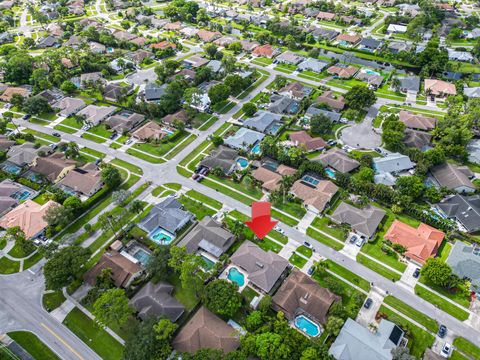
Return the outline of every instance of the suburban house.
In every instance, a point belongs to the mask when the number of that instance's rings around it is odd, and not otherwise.
[[[6,152],[7,151],[16,144],[16,141],[12,140],[10,140],[7,136],[3,135],[0,135],[0,151]]]
[[[133,90],[133,85],[129,84],[130,85],[124,85],[117,83],[110,83],[105,86],[103,90],[103,97],[107,100],[112,102],[116,102],[121,100],[123,98],[130,94]]]
[[[252,55],[258,57],[264,57],[271,58],[275,57],[275,55],[279,52],[275,49],[269,44],[264,44],[266,45],[260,45],[254,48],[252,52]]]
[[[255,145],[261,142],[261,141],[265,136],[264,134],[259,132],[241,127],[235,134],[230,136],[224,140],[224,144],[234,149],[243,150],[247,151]]]
[[[402,142],[408,147],[414,147],[422,151],[425,151],[431,148],[431,143],[432,135],[426,132],[407,128],[404,132],[405,136]]]
[[[8,211],[12,210],[19,202],[25,200],[23,196],[25,191],[29,193],[29,198],[33,194],[37,194],[32,190],[27,188],[9,179],[4,179],[0,184],[0,215],[2,215]]]
[[[224,146],[219,146],[218,148],[211,151],[211,153],[200,162],[200,165],[212,169],[220,167],[226,175],[230,175],[235,169],[236,165],[236,161],[238,157],[238,152],[232,149],[228,148]]]
[[[422,130],[427,131],[434,129],[437,123],[437,119],[420,114],[413,113],[405,110],[401,110],[399,114],[399,120],[405,124],[407,128],[418,130]]]
[[[288,261],[272,251],[265,251],[255,244],[247,240],[243,243],[231,257],[231,264],[240,268],[240,270],[246,273],[250,285],[259,290],[267,294],[273,294],[287,274],[288,270],[290,266]]]
[[[143,115],[126,110],[122,110],[116,114],[109,117],[105,122],[105,123],[110,129],[114,130],[119,133],[122,134],[131,130],[141,123],[146,117]]]
[[[382,221],[386,213],[384,210],[374,206],[369,205],[362,208],[355,207],[342,201],[331,216],[330,218],[335,222],[341,224],[348,224],[355,233],[367,239],[371,239],[375,234],[378,227]]]
[[[308,152],[310,152],[324,149],[327,145],[323,139],[319,137],[314,138],[309,135],[306,131],[298,131],[289,134],[289,138],[293,145],[298,147],[302,147]]]
[[[101,178],[101,172],[94,163],[88,163],[79,168],[76,168],[70,171],[57,183],[57,187],[61,188],[68,193],[74,193],[82,196],[89,197],[91,196],[101,189],[103,185]]]
[[[166,137],[167,137],[171,134],[166,131],[164,127],[153,121],[150,121],[140,127],[132,133],[132,137],[136,139],[141,141],[156,140],[161,140]]]
[[[164,84],[160,85],[156,83],[150,83],[150,82],[145,85],[145,87],[143,91],[143,98],[144,98],[146,102],[153,102],[158,103],[165,94],[168,86],[168,84]]]
[[[329,349],[329,354],[333,356],[336,360],[363,360],[367,359],[384,360],[392,360],[391,350],[399,346],[404,338],[404,331],[394,323],[384,319],[382,319],[375,333],[350,318],[347,318],[339,334]]]
[[[281,286],[272,299],[272,307],[275,311],[279,311],[283,312],[287,320],[292,321],[299,315],[303,315],[319,324],[326,325],[328,311],[334,302],[341,300],[341,297],[324,288],[320,287],[318,283],[310,277],[299,270],[295,268]]]
[[[356,67],[344,65],[338,64],[340,65],[335,65],[328,68],[327,71],[328,74],[333,75],[340,78],[347,79],[352,77],[356,74],[358,70]]]
[[[110,247],[102,256],[95,266],[84,275],[85,281],[92,286],[94,286],[98,277],[104,269],[111,269],[111,278],[116,287],[120,287],[125,288],[129,287],[133,280],[139,277],[143,272],[141,265],[137,262],[132,261],[130,258],[137,260],[130,256],[128,257],[123,255]]]
[[[309,96],[313,89],[300,83],[296,82],[291,82],[284,87],[278,91],[280,95],[288,96],[289,98],[297,100],[301,100]]]
[[[419,92],[420,88],[420,77],[416,76],[406,76],[404,77],[398,77],[399,83],[399,90],[404,93],[413,93],[415,94]]]
[[[335,97],[335,96],[332,91],[325,91],[322,95],[318,96],[316,100],[317,105],[318,104],[325,104],[330,108],[337,111],[342,111],[345,106],[345,101],[343,96],[341,96]]]
[[[320,11],[317,16],[317,19],[320,20],[330,21],[334,20],[337,15],[334,13]]]
[[[180,302],[171,295],[174,289],[173,285],[163,282],[155,284],[150,281],[141,288],[130,301],[130,305],[137,311],[139,317],[144,320],[150,317],[157,317],[166,318],[173,322],[177,321],[184,312],[185,308]]]
[[[283,124],[281,115],[262,110],[259,110],[254,116],[247,119],[243,122],[244,126],[254,129],[265,134],[276,134]]]
[[[0,100],[6,102],[10,102],[13,96],[17,94],[25,98],[31,95],[31,91],[26,88],[20,87],[8,87],[8,88],[4,90],[4,91],[0,97]]]
[[[182,204],[173,197],[169,197],[160,203],[154,206],[146,217],[138,224],[139,228],[150,234],[154,233],[156,230],[163,229],[173,235],[186,226],[189,222],[193,220],[194,216],[190,213],[182,209]]]
[[[417,229],[409,225],[398,220],[395,220],[387,231],[384,237],[385,239],[403,246],[407,249],[404,255],[406,258],[417,263],[422,264],[430,257],[435,257],[440,246],[445,236],[443,232],[421,222]]]
[[[321,163],[324,168],[329,167],[333,169],[342,173],[347,173],[352,171],[359,167],[360,163],[356,160],[348,156],[346,152],[336,147],[334,147],[314,158],[313,161],[317,161]]]
[[[452,269],[453,274],[457,275],[461,279],[468,279],[470,282],[472,290],[478,293],[480,292],[480,272],[477,270],[480,269],[480,249],[477,245],[473,245],[460,241],[456,241],[450,252],[446,262]]]
[[[339,122],[341,118],[341,114],[335,111],[331,111],[319,108],[313,105],[311,105],[306,111],[304,115],[304,117],[308,120],[309,120],[314,116],[318,115],[322,115],[326,117],[332,121],[333,122]]]
[[[52,149],[45,145],[38,148],[35,147],[35,144],[28,142],[19,145],[13,146],[8,150],[7,155],[8,163],[14,164],[22,168],[32,165],[36,158],[41,155],[45,155],[51,153]]]
[[[162,122],[169,125],[174,125],[175,120],[185,123],[189,120],[189,117],[187,113],[184,109],[181,109],[171,114],[166,115],[162,118]]]
[[[92,86],[95,84],[100,83],[104,83],[105,81],[101,72],[93,72],[89,73],[80,74],[79,85],[80,88],[84,88]]]
[[[188,68],[193,68],[195,69],[203,66],[210,62],[209,61],[209,60],[197,55],[193,55],[195,56],[192,56],[183,60],[182,59],[182,64],[183,64]]]
[[[440,97],[443,97],[457,94],[455,84],[440,80],[436,79],[424,79],[424,85],[425,93]]]
[[[303,61],[298,65],[297,70],[300,71],[309,71],[317,73],[321,73],[328,65],[328,63],[327,62],[316,59],[311,58],[307,58],[307,59]]]
[[[253,42],[246,40],[241,40],[240,42],[244,51],[252,52],[255,48],[259,46],[259,43],[257,42]]]
[[[341,45],[355,46],[356,45],[360,42],[362,38],[360,35],[356,34],[352,35],[348,34],[341,34],[337,36],[336,41]]]
[[[67,117],[72,115],[76,113],[82,109],[86,106],[86,104],[83,100],[75,98],[70,97],[66,97],[56,102],[53,106],[53,108],[59,110],[59,115],[62,116]]]
[[[468,62],[472,62],[474,61],[474,57],[473,56],[470,52],[464,51],[460,51],[452,49],[447,49],[448,53],[449,60],[454,61]]]
[[[187,253],[203,253],[214,257],[215,261],[217,259],[229,249],[235,241],[234,235],[222,227],[221,223],[216,222],[211,217],[207,216],[197,223],[197,225],[176,245],[180,247],[185,246]]]
[[[382,75],[372,74],[367,72],[361,71],[356,74],[355,79],[366,82],[370,88],[376,89],[380,87],[384,81],[385,79]]]
[[[68,159],[64,159],[64,153],[55,153],[51,155],[46,157],[38,157],[33,161],[31,171],[42,176],[51,182],[56,183],[66,176],[65,175],[76,167],[76,161]]]
[[[314,28],[311,33],[316,41],[321,40],[333,41],[339,34],[339,32],[335,30],[321,27],[319,28]]]
[[[468,97],[469,99],[474,98],[479,98],[480,96],[480,87],[464,87],[463,91],[464,95]]]
[[[279,55],[275,58],[275,62],[290,65],[296,65],[300,63],[300,62],[305,59],[301,56],[291,51],[286,51]]]
[[[359,48],[363,50],[374,52],[380,48],[382,44],[382,42],[373,38],[364,38],[360,41],[359,46]]]
[[[194,353],[201,349],[214,349],[223,350],[224,353],[228,353],[237,349],[240,345],[240,340],[237,331],[231,326],[208,310],[202,305],[189,321],[182,327],[173,340],[172,345],[177,352],[181,352]]]
[[[24,233],[27,239],[35,238],[43,233],[48,224],[43,217],[51,207],[59,206],[59,204],[51,200],[42,205],[28,199],[0,218],[0,227],[6,229],[18,226]]]
[[[475,192],[476,188],[470,179],[475,174],[466,166],[457,166],[451,163],[446,162],[436,166],[431,169],[431,173],[437,183],[441,187],[445,187],[450,190],[453,190],[459,193],[468,193]]]
[[[387,28],[387,33],[391,34],[402,33],[402,34],[407,32],[407,27],[406,25],[396,24],[390,24]]]
[[[203,42],[211,42],[215,40],[220,38],[222,35],[219,31],[213,32],[208,30],[200,29],[196,34],[197,37]]]
[[[268,111],[275,114],[291,114],[289,115],[295,114],[299,111],[300,105],[298,101],[291,98],[287,96],[281,95],[275,95],[270,96],[270,103],[268,106]]]
[[[301,179],[296,181],[290,189],[290,193],[299,198],[303,201],[306,208],[314,213],[321,213],[327,206],[338,190],[338,187],[332,182],[328,180],[318,180],[318,184],[314,185]]]
[[[397,153],[391,153],[386,156],[382,158],[378,157],[373,159],[373,167],[376,173],[382,173],[389,172],[387,173],[397,174],[407,170],[412,169],[415,165],[409,158],[408,156]]]
[[[104,120],[117,111],[117,107],[113,106],[99,106],[90,104],[78,112],[77,115],[83,117],[85,122],[95,126],[99,124],[100,122]]]
[[[277,167],[275,171],[265,166],[259,167],[253,171],[252,175],[254,178],[262,183],[262,188],[267,191],[274,191],[280,188],[281,183],[283,176],[290,176],[294,174],[297,170],[282,164]]]
[[[455,220],[469,233],[480,230],[480,195],[472,195],[468,196],[457,194],[446,197],[441,202],[436,204],[436,207],[447,217]]]

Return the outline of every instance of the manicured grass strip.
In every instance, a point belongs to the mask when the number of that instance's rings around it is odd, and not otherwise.
[[[309,227],[306,232],[307,235],[324,244],[336,250],[341,250],[344,246],[344,244],[340,242],[334,240],[320,233],[313,228]]]
[[[269,232],[267,236],[270,237],[283,244],[287,244],[288,242],[288,237],[284,235],[283,235],[278,232],[274,230],[273,230]]]
[[[35,136],[36,137],[38,137],[50,142],[55,143],[59,142],[60,140],[60,138],[44,133],[34,130],[28,128],[23,130],[25,133],[29,133]]]
[[[171,159],[180,152],[191,143],[195,140],[197,136],[193,134],[190,134],[183,142],[179,143],[167,154],[164,156],[168,159]]]
[[[290,226],[294,226],[298,225],[299,221],[298,219],[295,219],[278,211],[273,208],[272,207],[271,213],[272,217]]]
[[[64,126],[60,124],[53,127],[55,128],[53,129],[58,130],[69,134],[73,134],[77,132],[78,130],[79,129],[74,129]]]
[[[139,167],[126,161],[116,158],[109,162],[111,163],[111,164],[120,166],[130,171],[139,175],[143,175],[143,171],[142,168]]]
[[[282,249],[283,247],[280,245],[266,238],[264,238],[264,239],[256,241],[255,244],[256,244],[265,251],[269,251],[270,250],[276,253],[279,253]]]
[[[201,202],[193,200],[186,196],[182,196],[178,199],[183,205],[186,210],[194,214],[198,220],[202,220],[205,216],[213,216],[216,212],[213,210],[203,205]]]
[[[13,332],[9,332],[8,335],[11,338],[16,342],[34,358],[39,360],[44,359],[59,359],[59,357],[33,333],[26,331],[17,331]]]
[[[13,261],[5,257],[1,257],[3,258],[0,258],[0,274],[10,274],[14,273],[19,272],[20,266],[20,262],[18,261]]]
[[[182,185],[177,183],[168,183],[164,184],[165,187],[176,191],[180,190],[182,187]]]
[[[43,295],[42,302],[45,309],[50,312],[51,311],[59,307],[66,299],[61,290],[56,291],[51,293],[47,293]]]
[[[384,298],[384,302],[404,314],[411,319],[417,322],[422,325],[429,330],[434,333],[438,332],[438,323],[433,319],[427,316],[408,305],[393,296],[390,295]]]
[[[218,210],[222,209],[223,204],[220,202],[209,197],[194,190],[190,190],[185,194],[188,196],[192,198],[208,205]]]
[[[297,267],[301,269],[307,262],[307,260],[300,256],[294,253],[293,253],[289,259],[289,262]]]
[[[132,148],[128,148],[126,152],[128,154],[151,163],[158,164],[163,163],[166,161],[160,158],[155,158],[146,154],[136,151]]]
[[[466,296],[460,292],[451,292],[444,288],[440,286],[428,282],[426,277],[420,277],[419,282],[425,285],[432,290],[446,297],[467,309],[469,308],[470,304],[470,298],[468,295]]]
[[[456,348],[464,354],[473,358],[474,359],[480,359],[480,348],[469,341],[461,337],[458,337],[454,339],[453,344]]]
[[[357,262],[367,267],[388,279],[393,281],[397,281],[400,280],[401,276],[397,273],[396,273],[385,267],[370,259],[360,253],[357,256]]]
[[[91,155],[96,158],[104,158],[106,155],[103,153],[99,151],[85,147],[80,150],[80,151],[84,153]]]
[[[342,241],[346,239],[346,235],[342,228],[338,225],[331,224],[332,221],[327,217],[316,217],[312,223],[311,226],[320,230]]]
[[[86,132],[84,133],[83,133],[81,137],[87,140],[89,140],[98,143],[102,143],[106,142],[107,139],[105,138],[96,136]]]
[[[123,346],[109,334],[88,317],[80,310],[78,308],[74,308],[67,316],[63,322],[71,331],[77,335],[80,339],[105,360],[117,360],[122,358],[123,352]]]
[[[31,254],[34,250],[34,248],[33,247],[33,251],[27,253],[23,251],[21,247],[16,244],[15,244],[13,248],[7,254],[15,258],[23,258]]]
[[[211,145],[210,141],[206,140],[200,144],[197,148],[184,158],[183,158],[179,164],[179,165],[186,166],[187,166],[188,163],[198,156],[210,146],[212,146]]]
[[[454,317],[462,321],[466,320],[469,316],[468,312],[461,309],[460,306],[455,306],[449,302],[438,296],[420,285],[417,284],[415,287],[415,293],[422,298],[427,301],[435,305],[442,310]]]
[[[458,351],[454,350],[451,355],[450,358],[452,360],[470,360],[470,359],[464,356],[460,353]]]
[[[422,329],[413,324],[403,317],[394,312],[382,305],[380,308],[379,312],[386,315],[389,320],[395,323],[401,327],[404,331],[408,332],[408,346],[410,349],[410,354],[417,358],[421,358],[426,349],[429,348],[433,345],[435,338],[433,335]]]
[[[330,260],[326,260],[328,269],[332,272],[336,274],[367,292],[369,292],[371,287],[368,281],[355,274],[349,270],[334,262]]]
[[[296,250],[296,252],[308,258],[310,258],[311,257],[313,253],[312,249],[309,248],[303,245],[300,245]]]
[[[216,183],[212,181],[207,177],[202,180],[203,184],[212,188],[218,191],[239,201],[247,205],[251,205],[255,200],[248,198],[237,192],[233,191],[230,189],[220,184]]]
[[[39,252],[36,253],[27,259],[24,260],[23,270],[27,270],[28,269],[39,262],[43,257],[43,255]]]

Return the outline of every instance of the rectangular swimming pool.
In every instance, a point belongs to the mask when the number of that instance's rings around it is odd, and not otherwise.
[[[21,201],[27,200],[31,195],[31,193],[29,191],[25,190],[15,194],[14,197],[16,200]]]
[[[141,248],[139,248],[133,255],[133,257],[138,260],[139,260],[140,263],[144,265],[147,265],[148,261],[149,261],[150,255],[148,252]]]
[[[160,227],[158,227],[158,228],[151,232],[149,236],[152,240],[159,244],[163,245],[167,245],[171,243],[175,238],[175,235]]]
[[[320,334],[320,330],[319,326],[305,316],[303,315],[299,315],[301,316],[296,317],[294,321],[295,327],[296,327],[300,330],[307,335],[311,337],[315,337],[319,335]]]
[[[302,180],[311,184],[315,186],[321,181],[311,176],[307,175],[305,175],[302,179]]]

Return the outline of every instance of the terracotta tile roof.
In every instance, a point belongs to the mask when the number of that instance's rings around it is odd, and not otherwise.
[[[439,96],[448,95],[456,95],[456,89],[455,84],[440,80],[434,79],[425,79],[424,88],[425,86],[425,91],[426,93],[430,93],[433,95],[441,95]]]
[[[431,130],[435,127],[437,123],[437,119],[425,116],[421,114],[416,114],[408,111],[402,110],[399,114],[399,120],[403,122],[408,128],[423,130]]]
[[[280,187],[280,183],[282,179],[281,175],[264,167],[260,167],[253,171],[252,176],[257,180],[261,182],[263,188],[269,191],[275,191]]]
[[[261,45],[255,48],[252,53],[257,56],[261,56],[270,58],[273,57],[273,56],[275,52],[274,48],[269,44],[264,44],[266,45]]]
[[[390,227],[384,237],[393,243],[397,243],[403,246],[407,249],[405,256],[422,264],[430,257],[435,256],[445,236],[443,232],[421,222],[417,229],[396,219]]]
[[[317,19],[324,20],[333,20],[337,15],[335,13],[323,12],[319,12],[317,16]]]
[[[140,140],[155,139],[160,140],[169,134],[164,130],[163,131],[163,127],[157,123],[153,121],[149,121],[149,122],[142,126],[134,132],[133,131],[132,136]]]
[[[337,66],[332,66],[327,69],[328,74],[336,75],[342,78],[349,78],[355,75],[355,74],[358,70],[358,69],[352,66],[343,67]]]
[[[19,87],[8,87],[3,93],[0,97],[0,100],[3,101],[9,102],[13,96],[14,94],[18,94],[24,97],[28,97],[30,93],[27,89]]]
[[[214,32],[201,29],[203,30],[198,31],[196,35],[198,37],[203,41],[206,42],[210,42],[221,37],[222,36],[220,32]]]
[[[292,133],[289,136],[291,141],[295,143],[297,146],[300,145],[304,146],[307,151],[311,151],[323,148],[327,145],[325,141],[322,138],[318,137],[314,138],[309,135],[306,131],[300,131]]]
[[[164,50],[168,48],[171,48],[176,49],[176,44],[166,41],[161,41],[161,42],[150,44],[149,47],[155,49],[159,49]]]
[[[362,37],[359,35],[340,34],[340,35],[337,36],[336,40],[340,42],[340,41],[344,41],[349,43],[351,44],[355,44],[361,41]]]

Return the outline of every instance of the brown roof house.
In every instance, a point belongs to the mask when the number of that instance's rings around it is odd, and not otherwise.
[[[222,35],[219,31],[214,32],[207,30],[202,29],[198,31],[196,35],[201,41],[206,42],[211,42],[215,40],[220,38]]]
[[[184,109],[180,109],[174,113],[170,114],[167,115],[162,118],[162,122],[167,124],[169,125],[173,125],[174,120],[178,120],[185,123],[188,121],[189,117],[187,113]]]
[[[3,135],[0,135],[0,151],[5,151],[9,150],[12,146],[16,145],[16,141],[12,140],[10,140],[7,136]]]
[[[431,173],[440,187],[445,187],[450,190],[453,190],[460,193],[467,193],[474,192],[476,189],[475,185],[471,182],[470,178],[474,176],[473,172],[466,166],[457,166],[450,163],[446,162],[431,169]]]
[[[358,208],[342,201],[331,216],[331,219],[337,223],[350,225],[352,229],[358,234],[368,239],[372,238],[386,213],[384,210],[374,206],[367,206],[363,208]]]
[[[414,147],[424,151],[428,150],[432,146],[430,146],[432,135],[426,132],[407,128],[404,132],[405,136],[402,142],[408,147]]]
[[[103,185],[101,178],[101,173],[98,169],[96,165],[92,163],[88,163],[80,168],[76,168],[68,172],[63,179],[60,180],[57,184],[58,187],[72,191],[76,193],[87,197],[91,196],[101,189]]]
[[[330,75],[335,75],[338,77],[347,79],[352,77],[357,73],[358,69],[352,66],[335,65],[328,68],[327,71]]]
[[[408,128],[427,131],[434,129],[437,123],[437,119],[420,114],[416,114],[405,110],[401,110],[399,114],[399,120],[403,122],[406,126]]]
[[[139,128],[134,132],[132,134],[133,137],[137,139],[142,141],[146,141],[150,139],[156,140],[160,140],[170,135],[165,129],[164,127],[153,121],[149,121],[144,125]]]
[[[50,181],[56,183],[63,178],[72,170],[76,167],[76,163],[74,160],[64,159],[64,155],[61,153],[55,153],[47,157],[37,157],[34,161],[31,170],[32,171],[43,176]]]
[[[15,94],[21,95],[23,98],[27,97],[32,93],[28,89],[20,87],[8,87],[3,93],[0,97],[0,100],[5,102],[9,102]]]
[[[59,206],[59,204],[51,200],[46,203],[41,205],[31,200],[27,200],[3,216],[0,220],[0,227],[6,229],[18,226],[24,233],[27,239],[35,238],[41,234],[48,225],[48,224],[43,218],[47,211],[54,206]]]
[[[266,45],[261,45],[254,48],[252,52],[252,55],[259,57],[263,57],[272,58],[279,52],[277,50],[273,48],[270,44],[264,44]]]
[[[172,343],[174,349],[178,352],[182,352],[193,353],[201,349],[214,349],[223,350],[224,353],[228,353],[237,349],[240,345],[239,335],[236,330],[211,312],[206,308],[202,306],[181,330],[177,334]]]
[[[262,183],[262,189],[269,191],[273,191],[277,190],[280,186],[282,178],[286,175],[289,176],[293,175],[297,170],[284,165],[279,165],[275,172],[265,167],[260,167],[255,170],[252,174],[254,178]]]
[[[0,184],[0,215],[1,215],[11,210],[18,205],[19,202],[18,195],[23,193],[24,189],[25,189],[22,185],[18,184],[13,181],[9,179],[4,179]]]
[[[243,243],[231,257],[231,264],[238,267],[247,274],[248,283],[259,290],[267,294],[273,294],[279,285],[285,277],[290,266],[288,261],[277,254],[270,250],[266,252],[254,243],[247,240]]]
[[[319,12],[317,16],[317,19],[322,20],[332,21],[337,15],[335,13],[323,12]]]
[[[292,322],[298,315],[304,315],[318,323],[324,325],[327,321],[327,315],[330,308],[334,302],[342,300],[339,296],[334,294],[330,290],[320,287],[318,283],[302,272],[298,269],[294,269],[279,289],[272,299],[272,306],[275,311],[282,311],[287,319]]]
[[[102,256],[95,266],[85,274],[85,281],[89,284],[93,286],[95,285],[97,277],[101,274],[102,270],[109,268],[112,272],[111,277],[116,287],[121,287],[125,288],[129,286],[133,280],[142,274],[143,270],[139,263],[132,262],[130,259],[122,255],[116,250],[108,249]]]
[[[341,34],[337,36],[336,41],[340,43],[348,43],[348,45],[354,46],[360,42],[362,38],[361,36],[356,34],[354,35],[345,34]]]
[[[343,110],[345,106],[345,101],[343,96],[334,97],[336,96],[334,96],[332,91],[325,91],[322,95],[318,96],[316,100],[317,104],[326,104],[330,108],[337,111]]]
[[[144,320],[152,316],[166,318],[173,322],[177,321],[184,312],[185,308],[180,302],[171,295],[174,289],[173,285],[163,282],[156,284],[148,281],[130,301],[131,306],[138,312],[138,316]]]
[[[347,173],[352,171],[360,166],[360,163],[356,160],[351,158],[342,150],[338,148],[334,147],[329,150],[313,159],[314,161],[318,161],[325,167],[330,167],[337,171],[344,173]]]
[[[332,182],[328,180],[318,180],[318,184],[314,185],[312,183],[301,180],[297,180],[293,185],[289,192],[304,201],[304,204],[307,209],[315,213],[321,213],[325,209],[332,198],[336,193],[338,191],[338,187]]]
[[[109,117],[104,123],[111,129],[115,130],[119,133],[127,132],[131,130],[141,123],[146,117],[143,115],[126,110],[122,110],[116,114]]]
[[[425,93],[441,97],[452,95],[456,95],[456,89],[455,84],[440,80],[436,79],[425,79],[424,82]]]
[[[60,110],[59,115],[66,117],[70,116],[74,114],[82,109],[86,106],[86,103],[81,99],[74,98],[70,97],[66,97],[56,102],[53,106],[53,108],[56,109]]]
[[[322,138],[318,137],[314,138],[309,135],[306,131],[297,131],[299,132],[290,133],[289,136],[290,140],[293,142],[295,146],[301,146],[308,152],[320,150],[325,148],[327,144]]]

